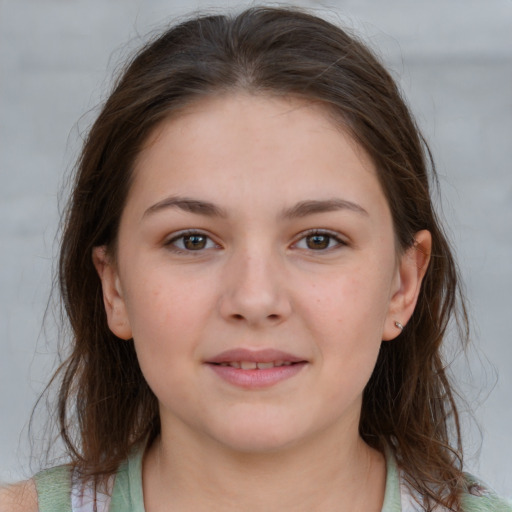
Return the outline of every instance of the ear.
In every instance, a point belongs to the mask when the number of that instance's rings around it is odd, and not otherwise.
[[[102,284],[103,298],[109,327],[112,332],[118,337],[125,340],[132,338],[132,331],[130,325],[125,302],[123,295],[117,270],[114,264],[108,254],[105,246],[93,247],[92,259],[99,276]]]
[[[405,327],[413,313],[417,302],[423,278],[427,270],[430,259],[432,241],[430,232],[426,230],[421,230],[414,237],[415,241],[413,245],[407,249],[400,259],[384,328],[382,340],[391,340],[397,337],[401,333],[401,329],[394,323],[398,322]]]

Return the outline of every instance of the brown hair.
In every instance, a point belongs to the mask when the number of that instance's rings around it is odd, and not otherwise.
[[[77,166],[74,187],[65,218],[59,269],[61,295],[73,334],[72,352],[60,371],[59,417],[61,433],[74,463],[86,474],[99,476],[113,473],[134,446],[159,433],[158,402],[141,374],[132,341],[119,341],[108,328],[102,298],[101,284],[91,258],[93,247],[104,245],[115,255],[116,234],[128,191],[135,158],[155,125],[202,96],[240,90],[271,95],[291,95],[323,103],[373,159],[392,214],[399,252],[413,245],[416,231],[429,229],[433,242],[431,259],[414,314],[398,339],[392,343],[383,342],[373,375],[365,388],[359,431],[365,442],[378,449],[391,448],[410,485],[422,496],[425,511],[440,503],[456,511],[463,482],[459,421],[453,393],[439,349],[450,319],[460,313],[462,338],[467,337],[467,319],[458,284],[456,265],[431,203],[430,188],[436,179],[429,152],[393,79],[365,46],[333,24],[298,10],[275,8],[251,8],[235,16],[201,16],[172,27],[139,51],[125,69],[89,133]]]

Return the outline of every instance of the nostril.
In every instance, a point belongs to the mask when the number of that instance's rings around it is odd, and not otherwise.
[[[282,317],[278,314],[271,314],[266,316],[266,318],[271,321],[276,321],[280,319]],[[241,314],[233,314],[232,317],[233,319],[238,320],[244,320],[245,318],[245,316]]]

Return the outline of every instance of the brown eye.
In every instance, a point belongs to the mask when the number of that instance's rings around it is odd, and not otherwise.
[[[316,250],[320,250],[328,248],[330,244],[332,237],[327,235],[319,234],[314,234],[306,237],[306,244],[309,249]]]
[[[313,230],[308,233],[306,232],[294,245],[295,248],[305,250],[321,252],[326,251],[347,245],[340,236],[335,233],[332,233],[328,231]]]
[[[218,247],[212,239],[206,234],[199,232],[193,232],[187,233],[185,232],[175,237],[165,244],[170,248],[174,249],[178,252],[196,252],[211,249]]]
[[[188,250],[200,250],[205,248],[207,244],[208,237],[201,235],[189,235],[183,237],[183,246]]]

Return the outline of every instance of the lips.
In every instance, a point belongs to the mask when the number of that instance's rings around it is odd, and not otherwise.
[[[281,351],[272,349],[256,350],[249,350],[239,348],[241,349],[232,349],[221,353],[206,362],[213,364],[218,364],[238,362],[265,363],[276,363],[280,366],[286,363],[294,363],[303,362],[304,359],[294,355]]]
[[[250,361],[243,361],[223,362],[218,364],[221,366],[230,366],[236,368],[241,368],[242,370],[265,369],[274,368],[272,367],[288,366],[296,363],[289,361],[276,360],[278,361],[261,362],[261,361],[256,362]]]
[[[221,353],[205,362],[209,367],[223,380],[233,385],[247,389],[254,389],[272,386],[297,374],[307,365],[307,361],[295,355],[272,349],[252,351],[245,349],[233,349]]]

